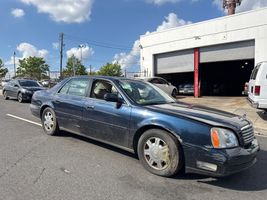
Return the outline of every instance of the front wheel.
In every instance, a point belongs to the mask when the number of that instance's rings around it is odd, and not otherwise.
[[[179,173],[183,166],[183,159],[182,152],[177,139],[169,133],[165,131],[158,129],[152,129],[143,133],[139,140],[137,149],[140,162],[141,162],[145,169],[146,169],[152,173],[161,176],[167,177],[171,177]]]
[[[55,112],[50,108],[48,107],[43,111],[41,121],[42,119],[42,126],[46,134],[50,135],[54,135],[58,134],[59,131],[58,124],[57,122]]]
[[[3,93],[4,100],[7,100],[8,99],[7,92],[5,90]]]

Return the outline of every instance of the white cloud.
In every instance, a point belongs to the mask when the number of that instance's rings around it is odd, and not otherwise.
[[[34,56],[39,57],[46,58],[48,54],[48,51],[44,49],[39,50],[34,46],[28,43],[22,43],[17,46],[17,50],[18,50],[21,55],[22,53],[22,58],[26,58],[32,56],[32,57]]]
[[[177,17],[177,15],[173,13],[169,13],[169,14],[162,23],[162,24],[158,26],[156,31],[160,31],[176,27],[181,26],[188,25],[186,24],[190,24],[193,22],[189,21],[186,21]]]
[[[57,42],[56,42],[52,43],[53,50],[54,48],[56,51],[59,47],[59,43]]]
[[[11,10],[11,14],[16,18],[19,18],[24,16],[25,14],[24,10],[16,8]]]
[[[44,13],[49,14],[50,18],[55,21],[57,22],[74,23],[81,23],[87,20],[90,20],[91,11],[94,0],[19,0],[22,2],[28,5],[33,5],[38,8],[37,9],[39,13]]]
[[[267,5],[267,1],[265,0],[242,0],[242,1],[241,5],[236,8],[236,11],[237,13],[251,10],[263,7],[266,7]],[[224,11],[223,8],[222,4],[223,0],[213,0],[213,3],[219,10]]]
[[[149,3],[151,3],[159,6],[164,4],[167,3],[176,3],[182,0],[145,0]]]
[[[138,58],[140,54],[140,41],[138,40],[136,40],[133,45],[132,50],[128,53],[122,52],[124,53],[115,54],[114,58],[113,59],[113,63],[114,63],[118,62],[121,66],[123,70],[124,69],[130,67],[130,66],[138,64],[139,60]]]
[[[124,53],[115,54],[114,59],[113,57],[113,62],[117,62],[121,65],[123,69],[131,67],[131,66],[136,64],[139,62],[140,50],[140,41],[138,40],[136,40],[132,48],[131,52],[127,53],[124,52]],[[177,15],[173,13],[170,13],[165,19],[162,23],[162,24],[157,27],[156,32],[180,26],[186,25],[191,23],[190,21],[186,21],[177,17]],[[150,34],[150,32],[146,32],[145,34]]]
[[[81,59],[84,60],[88,59],[90,57],[94,54],[94,50],[90,47],[89,46],[85,46],[81,48],[77,48],[75,47],[68,50],[67,50],[66,54],[68,58],[69,58],[74,55],[77,58],[81,60]]]
[[[243,0],[241,4],[237,9],[236,12],[242,12],[255,9],[263,7],[267,7],[267,1],[265,0]]]

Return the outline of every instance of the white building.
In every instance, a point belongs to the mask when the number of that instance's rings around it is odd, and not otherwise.
[[[170,29],[141,36],[140,40],[141,54],[141,67],[142,71],[147,70],[150,76],[160,76],[165,78],[178,87],[183,84],[188,83],[194,83],[195,92],[195,96],[204,95],[229,95],[234,96],[242,94],[244,83],[249,80],[250,73],[256,63],[263,61],[267,61],[267,8],[266,8],[219,18],[198,23]]]

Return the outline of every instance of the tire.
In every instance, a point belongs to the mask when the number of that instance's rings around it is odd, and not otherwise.
[[[50,107],[46,107],[48,108],[45,108],[42,114],[41,120],[42,122],[42,126],[44,130],[44,132],[48,135],[57,135],[59,132],[59,128],[56,117],[55,112]]]
[[[172,97],[176,98],[177,94],[178,93],[176,89],[173,90],[171,96],[172,94]]]
[[[137,150],[139,159],[141,163],[144,167],[146,169],[150,172],[157,175],[165,177],[170,177],[174,176],[180,172],[183,167],[184,163],[183,159],[183,155],[180,144],[176,138],[169,133],[165,131],[158,129],[151,129],[143,133],[138,142]]]
[[[17,96],[17,99],[19,103],[22,103],[23,101],[23,97],[21,92],[19,92]]]
[[[4,100],[8,100],[10,98],[7,96],[7,92],[5,91],[3,91],[3,96]]]

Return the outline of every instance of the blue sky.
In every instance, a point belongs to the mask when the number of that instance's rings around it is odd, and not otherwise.
[[[63,67],[65,66],[68,56],[74,55],[80,59],[87,68],[90,64],[95,71],[101,66],[108,62],[118,61],[121,65],[129,71],[138,71],[139,53],[139,37],[147,32],[159,31],[164,29],[224,16],[225,14],[221,7],[221,0],[1,0],[0,5],[0,18],[1,22],[0,41],[0,57],[5,63],[12,75],[13,73],[13,64],[12,57],[15,50],[17,59],[24,58],[30,56],[39,56],[44,57],[50,66],[51,71],[59,71],[59,52],[58,45],[60,32],[64,32],[64,48]],[[240,12],[267,6],[267,0],[243,0],[243,2],[238,10]],[[77,47],[83,43],[83,48]]]

